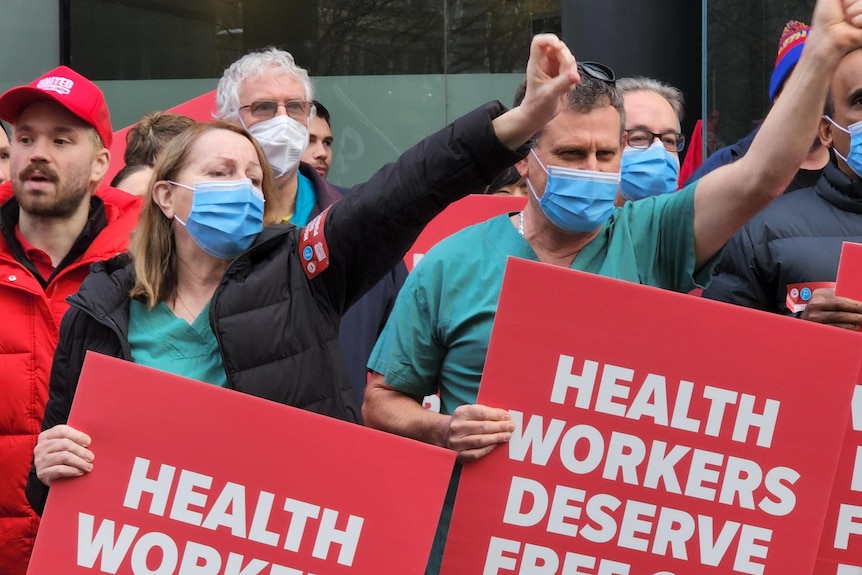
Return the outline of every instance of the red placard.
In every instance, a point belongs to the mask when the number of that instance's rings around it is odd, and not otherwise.
[[[822,538],[815,575],[859,575],[862,571],[862,383],[856,387],[852,403],[851,420],[847,430]],[[843,242],[835,289],[837,295],[862,301],[862,244]]]
[[[441,574],[481,573],[487,575],[516,573],[613,575],[756,574],[812,573],[862,354],[856,333],[528,261],[509,259],[479,397],[481,404],[509,408],[517,428],[510,441],[476,463],[464,465]]]
[[[851,423],[847,431],[825,523],[815,571],[815,575],[859,575],[862,571],[862,385],[857,385],[852,402]]]
[[[446,208],[426,226],[404,258],[407,269],[411,271],[425,253],[438,242],[462,229],[507,212],[521,211],[526,204],[527,197],[485,195],[481,194],[471,194],[460,200],[451,204]]]
[[[91,435],[95,469],[84,477],[59,481],[51,488],[28,574],[223,574],[264,575],[423,573],[454,459],[453,452],[89,352],[68,424]]]
[[[850,242],[843,242],[835,288],[836,290],[836,295],[862,301],[862,244]]]

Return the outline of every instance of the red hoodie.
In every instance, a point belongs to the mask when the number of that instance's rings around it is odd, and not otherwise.
[[[103,185],[96,192],[104,201],[107,226],[95,237],[81,258],[59,271],[45,289],[28,269],[16,260],[6,240],[0,236],[0,307],[2,314],[0,325],[0,573],[7,575],[25,575],[40,519],[27,504],[25,486],[47,399],[50,372],[54,351],[58,340],[60,320],[68,307],[66,298],[77,291],[92,263],[107,259],[125,251],[131,231],[136,226],[141,204],[140,198]],[[0,204],[5,204],[12,196],[11,181],[0,186]]]

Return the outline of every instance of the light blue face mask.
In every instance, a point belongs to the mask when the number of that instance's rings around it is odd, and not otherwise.
[[[862,121],[852,124],[846,128],[839,125],[830,116],[824,116],[834,127],[850,135],[850,149],[847,157],[845,157],[833,147],[835,154],[843,160],[853,171],[858,177],[862,176]]]
[[[172,181],[170,183],[193,191],[193,199],[192,208],[185,222],[175,215],[174,219],[185,228],[196,244],[206,253],[218,259],[227,260],[233,259],[249,247],[254,239],[263,229],[264,198],[262,192],[254,187],[249,178],[232,181],[217,180],[197,182],[192,187]]]
[[[680,166],[678,156],[668,151],[660,141],[656,141],[647,148],[635,148],[628,146],[624,149],[621,160],[621,175],[620,192],[626,200],[636,201],[651,196],[671,193],[677,190],[679,170]]]
[[[543,196],[539,199],[529,178],[525,180],[545,216],[557,227],[570,232],[590,232],[595,230],[609,218],[614,209],[614,202],[621,174],[573,169],[549,165],[545,167],[532,149],[531,152],[548,176]]]

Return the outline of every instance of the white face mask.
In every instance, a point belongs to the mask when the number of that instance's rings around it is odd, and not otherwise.
[[[277,178],[296,168],[308,145],[308,130],[306,126],[286,115],[277,115],[272,118],[255,124],[246,128],[262,148]]]

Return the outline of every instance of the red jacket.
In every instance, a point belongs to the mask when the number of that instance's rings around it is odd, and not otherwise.
[[[77,291],[92,263],[106,259],[125,251],[131,231],[136,225],[141,203],[140,199],[105,185],[96,192],[104,200],[107,223],[80,258],[57,274],[45,289],[29,271],[15,259],[6,240],[0,235],[0,361],[0,573],[7,575],[25,575],[40,519],[26,502],[25,486],[47,399],[49,379],[53,355],[58,340],[60,320],[68,307],[66,298]],[[0,204],[12,197],[11,183],[7,181],[0,189]]]

